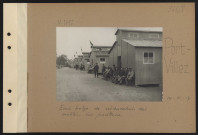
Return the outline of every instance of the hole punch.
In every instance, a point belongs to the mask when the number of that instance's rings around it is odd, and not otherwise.
[[[6,34],[9,36],[11,36],[11,33],[9,32]]]
[[[10,50],[11,48],[11,46],[6,47]]]
[[[12,106],[12,103],[10,102],[9,101],[8,106]]]
[[[9,88],[8,93],[11,93],[13,91],[10,89]]]

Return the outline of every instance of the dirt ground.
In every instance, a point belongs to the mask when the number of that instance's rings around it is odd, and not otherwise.
[[[59,101],[162,101],[162,89],[160,86],[152,87],[139,87],[114,84],[110,81],[105,81],[107,80],[102,79],[102,76],[99,76],[99,78],[95,78],[93,74],[89,74],[85,71],[76,70],[72,68],[63,67],[65,68],[57,69],[56,72],[56,99]]]

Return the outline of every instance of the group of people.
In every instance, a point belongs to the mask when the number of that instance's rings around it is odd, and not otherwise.
[[[119,68],[115,67],[115,65],[112,66],[114,67],[105,67],[105,65],[103,65],[102,70],[103,78],[106,80],[111,80],[113,83],[118,84],[134,85],[135,77],[135,73],[133,69],[131,68],[125,68],[125,69],[121,67]]]
[[[111,67],[106,67],[103,63],[102,70],[102,74],[104,79],[107,80],[111,80],[113,83],[118,84],[134,85],[135,79],[135,73],[133,69],[131,68],[125,68],[125,69],[121,67],[119,68],[115,67],[115,65],[114,65]],[[95,79],[96,78],[98,78],[98,73],[99,67],[97,63],[92,67],[91,64],[88,68],[88,73],[92,73],[93,70],[94,72]],[[80,66],[76,65],[76,71],[79,67],[82,71],[84,68],[82,64],[81,64]]]
[[[85,66],[82,64],[78,65],[77,63],[74,67],[76,70],[80,69],[81,70],[85,70]]]

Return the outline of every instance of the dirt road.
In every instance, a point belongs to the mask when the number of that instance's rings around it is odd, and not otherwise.
[[[56,73],[57,85],[56,97],[58,101],[161,101],[162,99],[162,91],[161,87],[135,87],[116,84],[111,83],[111,81],[109,81],[103,80],[101,76],[98,77],[100,78],[95,78],[93,74],[89,74],[85,71],[76,70],[72,68],[68,68],[64,67],[66,68],[57,69]]]

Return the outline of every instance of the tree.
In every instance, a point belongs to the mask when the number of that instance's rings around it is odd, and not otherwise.
[[[58,56],[56,60],[57,67],[58,66],[62,66],[69,67],[68,60],[67,56],[63,54],[59,56]]]

